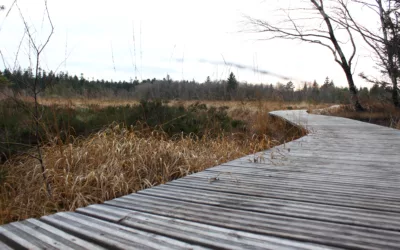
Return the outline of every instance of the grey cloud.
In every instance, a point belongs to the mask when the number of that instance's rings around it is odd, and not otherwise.
[[[272,76],[284,79],[284,80],[288,80],[293,79],[293,78],[276,73],[271,72],[266,70],[261,69],[246,65],[225,61],[224,62],[220,61],[216,61],[203,59],[199,59],[198,62],[203,63],[207,63],[215,65],[221,65],[232,66],[240,69],[244,69],[248,70],[255,71],[261,74],[266,75]]]

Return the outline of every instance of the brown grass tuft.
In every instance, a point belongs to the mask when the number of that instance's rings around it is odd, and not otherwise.
[[[355,112],[351,105],[342,105],[338,108],[331,109],[327,109],[319,112],[324,115],[329,115],[343,117],[362,121],[372,123],[397,129],[400,129],[400,110],[396,108],[390,103],[382,103],[372,102],[363,104],[367,110],[364,112]]]

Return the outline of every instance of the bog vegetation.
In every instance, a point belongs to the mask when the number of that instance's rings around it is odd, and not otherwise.
[[[28,144],[36,142],[31,137],[29,116],[25,116],[26,107],[20,107],[11,100],[3,100],[1,112],[8,119],[2,119],[3,132],[2,139],[10,143],[2,146],[3,162],[0,168],[0,212],[1,224],[30,217],[35,217],[58,211],[73,210],[77,207],[100,202],[156,185],[250,154],[258,152],[302,136],[306,132],[287,124],[281,120],[269,117],[268,113],[271,109],[294,108],[311,108],[307,104],[298,105],[260,101],[256,102],[181,102],[163,103],[159,101],[150,101],[134,102],[130,105],[101,106],[93,104],[76,106],[71,102],[64,104],[42,105],[43,115],[41,126],[43,159],[46,166],[47,179],[52,189],[52,196],[48,196],[42,177],[41,167],[37,159],[29,155],[34,153]],[[21,142],[13,145],[14,140]]]

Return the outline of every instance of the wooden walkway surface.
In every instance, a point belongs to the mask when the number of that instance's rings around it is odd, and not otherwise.
[[[0,249],[26,248],[31,249],[199,249],[207,248],[246,249],[400,249],[400,131],[347,119],[308,114],[304,111],[278,111],[271,113],[307,128],[311,134],[300,139],[258,154],[247,156],[172,182],[96,205],[81,208],[74,212],[65,212],[0,226]]]

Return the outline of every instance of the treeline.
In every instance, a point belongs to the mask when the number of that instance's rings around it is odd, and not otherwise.
[[[162,79],[149,79],[139,82],[138,80],[122,81],[89,80],[84,78],[83,74],[77,76],[62,72],[56,73],[40,70],[36,80],[43,97],[59,97],[72,98],[76,97],[93,98],[114,98],[123,99],[154,100],[158,99],[165,100],[262,100],[289,101],[301,101],[335,103],[348,103],[350,98],[348,88],[335,86],[334,82],[327,78],[321,85],[316,81],[309,83],[303,83],[301,89],[296,89],[292,82],[272,84],[251,84],[238,82],[232,72],[227,80],[211,80],[209,76],[204,82],[188,81],[184,80],[178,81],[172,79],[168,76]],[[31,70],[16,70],[12,71],[5,69],[0,75],[4,80],[0,81],[1,86],[7,85],[7,90],[24,95],[31,95],[31,88],[34,84],[35,77]],[[359,89],[359,96],[361,100],[390,100],[390,90],[376,84],[371,89],[365,88]]]

